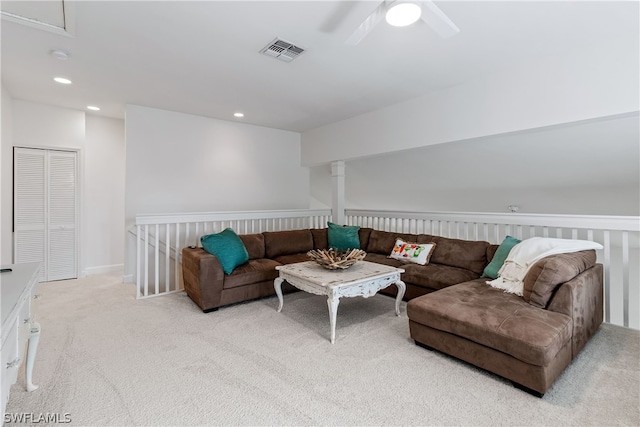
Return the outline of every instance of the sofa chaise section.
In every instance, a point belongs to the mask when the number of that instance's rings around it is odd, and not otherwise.
[[[407,305],[411,336],[417,344],[440,351],[506,378],[528,391],[540,396],[544,394],[602,324],[602,264],[596,264],[595,250],[556,255],[538,261],[530,270],[525,279],[524,297],[520,297],[489,286],[484,278],[461,283],[411,300]],[[547,296],[532,301],[531,296],[537,294]]]

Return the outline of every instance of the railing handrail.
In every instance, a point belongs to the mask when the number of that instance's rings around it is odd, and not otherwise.
[[[640,217],[636,216],[583,215],[561,214],[498,213],[476,212],[423,212],[353,209],[346,209],[345,216],[368,217],[373,216],[403,219],[446,221],[453,222],[502,224],[532,226],[540,226],[570,228],[589,228],[622,231],[640,231]]]
[[[169,223],[180,223],[201,222],[247,220],[269,219],[292,218],[301,218],[313,216],[331,216],[331,209],[317,209],[313,210],[307,209],[294,209],[292,210],[266,210],[244,211],[197,212],[193,213],[155,214],[141,214],[137,215],[135,225],[149,225]]]

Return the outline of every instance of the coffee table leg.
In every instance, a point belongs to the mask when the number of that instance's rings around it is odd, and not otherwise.
[[[281,288],[281,284],[285,280],[279,277],[274,280],[274,288],[279,300],[279,305],[277,311],[277,312],[281,312],[283,305],[283,296]]]
[[[398,288],[395,307],[396,311],[396,315],[399,316],[400,314],[400,304],[404,296],[406,290],[406,286],[404,282],[403,281],[399,281],[395,283]]]
[[[339,301],[339,297],[334,296],[329,294],[327,301],[329,311],[331,331],[331,344],[335,343],[335,336],[336,324],[337,312]]]

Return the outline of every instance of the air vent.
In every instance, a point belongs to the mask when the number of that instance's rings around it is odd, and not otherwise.
[[[290,62],[301,54],[306,50],[291,43],[277,38],[276,38],[264,48],[260,52],[272,57],[276,58],[285,62]]]

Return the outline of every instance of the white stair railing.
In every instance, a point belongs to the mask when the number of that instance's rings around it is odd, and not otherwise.
[[[347,224],[393,232],[417,234],[426,234],[470,240],[482,240],[498,244],[508,235],[521,239],[537,236],[587,240],[595,241],[603,245],[603,250],[597,251],[598,259],[604,266],[604,297],[605,322],[640,329],[640,278],[638,266],[639,254],[640,218],[629,216],[602,216],[580,215],[468,213],[382,211],[346,209],[345,216]]]
[[[136,216],[135,230],[130,231],[136,235],[136,266],[135,279],[138,299],[178,292],[183,290],[181,272],[181,251],[185,246],[200,246],[200,239],[202,235],[220,232],[226,228],[231,228],[238,234],[260,233],[264,231],[277,231],[310,228],[325,228],[327,223],[331,218],[331,210],[307,210],[224,212],[140,215]]]

